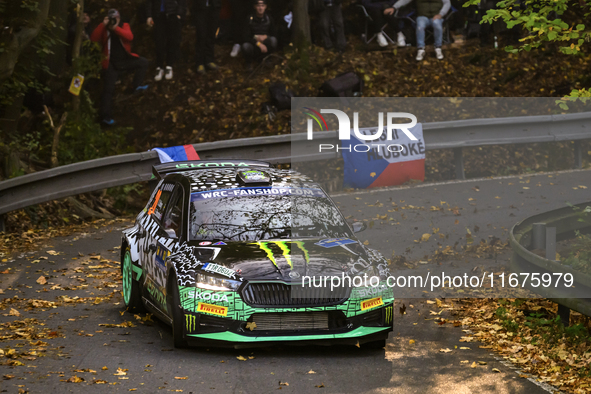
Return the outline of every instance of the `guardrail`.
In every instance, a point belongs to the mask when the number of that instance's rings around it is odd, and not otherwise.
[[[572,274],[574,279],[574,287],[567,290],[556,287],[526,287],[530,290],[559,304],[559,313],[564,323],[568,326],[568,316],[571,309],[591,317],[591,275],[573,269],[567,265],[554,260],[556,256],[556,241],[574,238],[576,231],[591,232],[591,218],[581,221],[580,211],[586,207],[591,206],[591,202],[575,205],[581,210],[576,210],[571,207],[567,207],[531,216],[514,225],[511,230],[509,238],[513,253],[511,264],[511,271],[517,273],[540,273],[540,277],[545,273],[552,273]],[[533,249],[547,249],[545,258],[529,251]]]
[[[582,156],[580,140],[591,138],[591,111],[577,114],[464,120],[428,123],[422,124],[427,150],[442,149],[453,149],[457,179],[465,179],[462,148],[478,146],[543,142],[574,141],[575,160],[574,168],[582,168]],[[0,231],[4,230],[3,214],[32,205],[65,197],[151,179],[151,167],[158,162],[157,154],[151,151],[109,157],[67,165],[18,177],[0,182]],[[226,158],[237,159],[249,158],[269,161],[273,163],[288,163],[294,161],[307,161],[338,158],[340,153],[316,153],[318,143],[338,144],[337,131],[314,133],[314,141],[307,141],[305,133],[203,143],[193,145],[202,159]]]

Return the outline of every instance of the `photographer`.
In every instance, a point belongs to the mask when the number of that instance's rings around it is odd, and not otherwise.
[[[182,19],[186,11],[186,0],[147,0],[146,4],[147,26],[154,26],[154,35],[156,47],[156,72],[155,81],[161,81],[163,77],[168,80],[173,79],[173,67],[179,56],[181,39]],[[166,61],[166,70],[164,67]]]
[[[133,91],[142,91],[147,89],[148,85],[141,85],[145,77],[148,65],[148,60],[131,52],[131,45],[133,38],[133,34],[128,23],[121,23],[121,18],[119,12],[115,9],[111,9],[101,24],[99,24],[91,34],[91,40],[100,43],[104,57],[102,64],[103,71],[102,75],[103,83],[103,91],[101,99],[100,115],[104,124],[110,126],[116,124],[112,117],[111,108],[112,100],[116,82],[120,72],[134,71],[135,75],[133,81]]]

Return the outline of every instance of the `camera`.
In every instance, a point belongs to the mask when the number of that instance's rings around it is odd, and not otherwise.
[[[115,26],[117,23],[117,17],[119,16],[119,12],[115,9],[110,9],[108,12],[107,17],[108,15],[110,25]]]

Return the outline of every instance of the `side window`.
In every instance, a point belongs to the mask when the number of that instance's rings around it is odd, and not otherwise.
[[[157,192],[155,196],[154,200],[148,211],[148,214],[153,216],[158,222],[160,222],[165,211],[171,196],[174,184],[168,183],[164,183],[161,187]]]
[[[164,220],[162,221],[162,225],[165,230],[171,229],[175,233],[177,238],[179,238],[181,234],[182,219],[184,196],[183,190],[180,186],[176,188],[174,193],[170,201],[170,207],[167,211]]]

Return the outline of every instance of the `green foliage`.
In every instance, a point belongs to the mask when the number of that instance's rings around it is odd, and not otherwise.
[[[513,53],[523,50],[528,51],[539,47],[546,42],[555,42],[560,44],[560,50],[565,54],[578,54],[583,51],[584,45],[591,40],[591,31],[587,29],[585,23],[567,23],[561,18],[569,8],[579,7],[573,1],[567,0],[526,0],[521,7],[515,4],[515,0],[504,0],[497,3],[497,9],[488,10],[481,23],[492,23],[499,20],[505,21],[507,28],[520,27],[527,31],[528,35],[520,40],[524,43],[519,47],[507,46],[506,50]],[[463,6],[479,5],[481,0],[469,0]],[[584,22],[591,14],[587,11],[579,22]]]
[[[82,90],[80,110],[78,116],[69,116],[67,121],[64,126],[60,140],[58,160],[61,165],[93,159],[107,156],[120,154],[129,152],[125,141],[125,137],[130,130],[127,128],[111,128],[102,130],[99,123],[97,123],[97,115],[92,102],[87,92]]]
[[[585,89],[573,89],[570,94],[570,95],[556,101],[560,108],[564,110],[569,110],[568,102],[574,102],[578,100],[584,103],[591,99],[591,90]]]
[[[46,63],[47,57],[53,53],[52,48],[59,44],[66,44],[58,39],[52,31],[55,26],[55,22],[49,19],[43,28],[31,44],[30,50],[26,50],[20,57],[10,78],[0,86],[0,106],[8,106],[12,104],[15,99],[22,96],[30,89],[36,90],[40,92],[48,91],[48,89],[42,81],[53,75],[50,71]],[[35,10],[38,5],[37,1],[27,0],[21,0],[22,8]],[[6,44],[0,40],[0,52]],[[11,19],[11,27],[14,29],[15,21]]]
[[[99,44],[89,40],[84,40],[82,43],[82,47],[80,52],[80,56],[75,60],[71,72],[71,77],[79,74],[84,76],[87,81],[90,78],[100,78],[101,64],[103,57]]]
[[[587,273],[591,273],[591,236],[587,234],[583,234],[577,231],[576,233],[576,237],[572,245],[571,251],[569,255],[561,261],[562,264],[567,265],[576,270]]]

